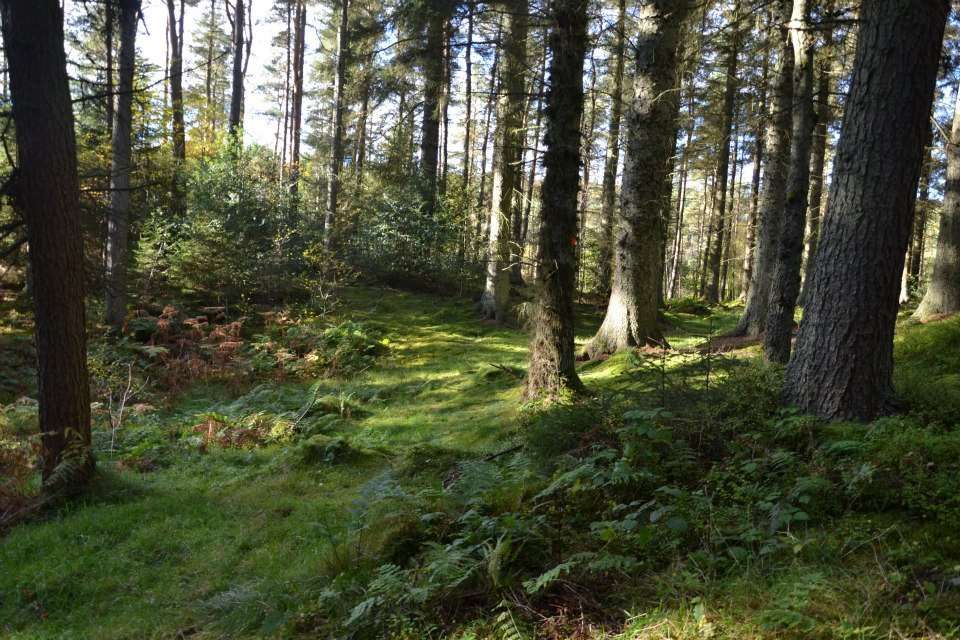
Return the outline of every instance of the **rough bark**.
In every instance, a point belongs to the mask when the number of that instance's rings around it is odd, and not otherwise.
[[[774,18],[777,29],[775,41],[779,51],[772,94],[771,111],[768,117],[765,146],[766,161],[762,180],[757,238],[752,277],[746,298],[745,310],[732,334],[739,335],[759,336],[765,329],[770,291],[786,201],[786,188],[791,146],[790,141],[792,118],[794,53],[787,26],[792,12],[792,0],[779,0]]]
[[[642,345],[663,343],[663,336],[657,324],[657,308],[665,222],[663,218],[670,199],[669,183],[679,102],[677,87],[677,48],[681,25],[689,9],[688,0],[643,0],[639,6],[632,99],[626,117],[626,150],[620,209],[616,216],[616,234],[611,294],[604,320],[598,332],[585,347],[584,355],[590,358]]]
[[[784,364],[789,360],[793,330],[795,309],[801,281],[801,267],[810,173],[810,157],[813,139],[814,118],[813,97],[814,71],[814,40],[809,28],[810,0],[794,0],[790,29],[795,61],[794,82],[795,101],[792,112],[792,126],[790,160],[787,185],[787,198],[769,298],[763,354],[768,361]]]
[[[574,348],[574,292],[577,269],[576,259],[577,229],[577,192],[581,153],[580,124],[583,111],[583,70],[586,47],[587,0],[554,0],[551,7],[549,45],[551,54],[550,71],[545,113],[546,121],[544,164],[545,172],[541,192],[540,225],[535,296],[531,322],[532,329],[529,366],[524,396],[528,399],[556,397],[566,390],[577,390],[583,387],[576,372]]]
[[[737,1],[732,14],[733,31],[726,53],[724,81],[725,85],[722,118],[720,130],[722,137],[717,163],[718,189],[719,199],[715,227],[710,234],[715,238],[712,242],[708,261],[710,273],[705,296],[708,303],[715,304],[720,301],[721,261],[725,244],[726,221],[728,216],[726,209],[730,159],[731,132],[739,81],[737,77],[738,56],[740,46],[739,19],[739,4]]]
[[[899,280],[908,241],[949,3],[945,0],[863,0],[853,75],[839,144],[811,293],[796,343],[796,352],[787,369],[784,393],[785,399],[803,410],[828,419],[872,419],[892,406],[893,335],[896,321]]]
[[[242,110],[244,90],[244,48],[245,28],[244,23],[246,16],[244,5],[244,0],[235,0],[235,5],[233,25],[233,52],[232,87],[229,120],[229,131],[234,136],[242,125]]]
[[[73,116],[64,49],[63,15],[57,0],[0,1],[4,49],[9,71],[13,118],[16,125],[17,159],[18,170],[13,198],[27,225],[35,321],[42,476],[45,491],[54,495],[78,489],[93,470],[90,423],[90,403],[86,354],[83,241]]]
[[[120,47],[119,54],[118,94],[112,136],[111,180],[110,203],[107,221],[105,322],[115,331],[121,330],[126,316],[127,258],[130,206],[130,175],[132,167],[131,139],[133,86],[136,48],[135,43],[141,0],[119,0]]]
[[[940,219],[938,236],[932,276],[924,297],[913,315],[916,320],[926,321],[937,315],[955,314],[960,310],[960,87],[958,87],[950,139],[946,141],[947,172],[942,213]]]
[[[500,89],[497,100],[497,124],[495,134],[491,198],[489,218],[485,285],[480,304],[482,317],[502,323],[506,320],[510,288],[510,246],[514,193],[520,184],[522,167],[523,139],[522,127],[526,101],[524,74],[526,67],[526,45],[528,22],[525,5],[521,2],[504,3],[505,37],[503,41]]]
[[[601,238],[598,260],[599,266],[598,289],[603,294],[609,294],[611,288],[614,223],[614,211],[616,207],[617,183],[617,176],[620,158],[620,136],[623,102],[623,83],[625,60],[625,34],[626,0],[619,0],[613,55],[614,61],[610,111],[602,185],[601,223]]]
[[[816,122],[813,142],[808,209],[809,225],[805,274],[798,305],[803,307],[806,301],[815,263],[819,240],[825,178],[824,173],[828,133],[832,112],[830,104],[831,83],[829,62],[824,59],[819,66],[818,78]],[[832,37],[827,35],[827,42],[831,43]]]

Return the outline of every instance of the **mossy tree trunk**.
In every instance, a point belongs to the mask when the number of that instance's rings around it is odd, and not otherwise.
[[[576,372],[574,348],[574,299],[577,270],[576,247],[578,240],[577,217],[577,198],[581,157],[580,125],[584,104],[583,72],[587,35],[587,0],[554,0],[551,6],[549,44],[551,59],[545,111],[545,148],[543,163],[545,171],[541,192],[540,222],[534,307],[531,316],[530,360],[524,396],[528,399],[556,397],[566,390],[577,390],[583,387]]]

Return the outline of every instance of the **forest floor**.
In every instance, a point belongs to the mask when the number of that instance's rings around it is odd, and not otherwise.
[[[0,541],[0,635],[7,638],[206,638],[320,636],[312,612],[342,560],[338,553],[379,495],[385,472],[403,472],[407,487],[446,487],[452,460],[489,459],[522,443],[520,389],[527,349],[525,332],[478,322],[472,302],[377,288],[348,289],[330,322],[346,320],[376,329],[389,351],[350,377],[292,380],[256,378],[191,384],[166,401],[131,410],[116,434],[101,425],[96,437],[100,471],[90,492],[41,519],[16,526]],[[574,631],[549,631],[549,622],[536,628],[543,637],[605,637],[604,627],[621,638],[953,637],[958,627],[955,592],[960,585],[960,561],[954,511],[942,520],[924,514],[917,521],[873,507],[832,516],[828,525],[790,534],[795,541],[773,573],[763,571],[760,563],[707,581],[708,569],[678,559],[663,566],[653,599],[647,584],[633,607],[618,597],[615,611],[598,624],[582,624]],[[738,309],[720,309],[707,317],[669,312],[671,346],[687,355],[618,356],[580,366],[590,394],[649,408],[669,404],[676,387],[707,386],[735,364],[750,361],[754,348],[714,357],[691,349],[733,325]],[[960,374],[950,370],[958,358],[942,352],[960,344],[960,328],[927,328],[905,357],[906,388],[938,406],[960,406]],[[26,336],[8,314],[0,330],[0,365],[8,403],[0,414],[11,431],[24,408],[11,398],[28,386]],[[257,442],[256,446],[221,446],[202,431],[251,417],[289,416],[284,428],[314,430],[308,439]],[[404,637],[498,638],[506,635],[469,621],[409,632]],[[600,322],[597,310],[581,307],[577,338],[582,345]],[[957,496],[927,496],[930,513],[956,508]],[[819,545],[839,548],[833,556],[808,553]],[[943,383],[926,391],[930,378]]]

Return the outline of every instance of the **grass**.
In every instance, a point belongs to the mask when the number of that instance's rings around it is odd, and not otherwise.
[[[382,289],[355,288],[345,292],[342,317],[377,326],[390,341],[390,353],[358,376],[320,381],[317,394],[351,410],[331,423],[325,435],[344,438],[356,454],[330,463],[304,463],[291,457],[297,445],[274,444],[250,450],[176,448],[161,467],[146,473],[125,469],[111,453],[100,452],[101,471],[89,494],[41,520],[21,525],[0,541],[0,636],[14,640],[49,638],[188,638],[286,637],[302,607],[323,590],[322,578],[351,560],[340,556],[347,532],[366,499],[367,487],[411,452],[427,446],[456,457],[476,457],[501,450],[516,440],[527,345],[525,332],[478,322],[472,302]],[[958,557],[941,528],[927,522],[905,529],[901,520],[869,520],[859,514],[798,537],[794,561],[772,573],[747,568],[733,576],[710,580],[697,567],[682,563],[644,581],[621,629],[594,629],[596,638],[880,638],[876,620],[900,615],[880,608],[892,582],[908,579],[892,558],[935,550],[935,563]],[[131,417],[124,430],[151,433],[150,442],[166,442],[213,413],[239,418],[254,411],[296,411],[310,395],[312,381],[228,386],[197,385],[149,415]],[[667,392],[661,381],[669,378],[674,386],[703,386],[743,360],[743,353],[712,360],[690,354],[639,362],[627,353],[581,365],[581,374],[592,394],[658,406]],[[904,330],[897,341],[898,386],[915,409],[932,405],[920,380],[933,378],[940,394],[960,394],[954,359],[938,346],[960,342],[960,320]],[[733,326],[738,309],[723,309],[708,317],[670,312],[668,338],[674,348],[686,349]],[[579,308],[577,339],[582,346],[599,324],[600,313],[585,306]],[[942,427],[952,420],[957,402],[930,418]],[[0,329],[0,339],[24,345],[24,332]],[[859,542],[873,553],[842,554]],[[457,638],[489,638],[465,628]],[[873,537],[896,524],[896,535]],[[6,400],[25,390],[19,381]],[[428,471],[418,482],[436,483]],[[915,611],[905,613],[915,630]]]

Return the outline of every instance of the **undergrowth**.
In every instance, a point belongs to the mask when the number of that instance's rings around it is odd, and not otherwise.
[[[960,333],[956,320],[904,328],[897,339],[897,381],[905,413],[866,424],[825,423],[780,406],[781,371],[740,352],[722,355],[687,349],[734,322],[735,313],[705,314],[685,302],[665,315],[683,352],[624,354],[580,367],[590,396],[547,406],[519,406],[526,340],[521,332],[479,324],[470,304],[390,291],[354,289],[336,314],[313,314],[302,308],[232,317],[218,309],[162,310],[120,339],[94,341],[92,353],[96,407],[95,443],[102,473],[88,496],[41,521],[14,528],[0,550],[0,626],[9,637],[267,637],[504,639],[509,638],[956,638],[960,622],[960,441],[955,426],[953,344]],[[0,495],[30,494],[36,403],[8,396],[0,410]],[[577,336],[588,337],[599,318],[586,316]]]

